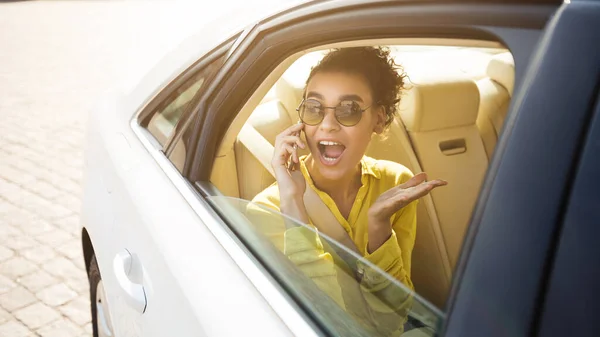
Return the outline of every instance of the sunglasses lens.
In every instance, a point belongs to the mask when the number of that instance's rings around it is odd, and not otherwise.
[[[345,126],[353,126],[357,124],[360,120],[362,116],[362,112],[360,107],[357,102],[351,101],[342,101],[338,107],[336,107],[336,117],[339,123]]]
[[[314,125],[318,124],[322,121],[323,117],[322,111],[322,107],[320,102],[311,100],[304,101],[300,110],[300,117],[302,121],[306,124],[310,125]]]

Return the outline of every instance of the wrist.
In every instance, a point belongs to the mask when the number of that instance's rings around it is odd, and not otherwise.
[[[368,236],[369,234],[367,249],[369,254],[373,253],[376,250],[388,240],[392,233],[392,227],[391,229],[390,219],[384,220],[374,217],[369,217],[368,230]]]
[[[390,222],[390,218],[388,217],[383,216],[383,217],[379,214],[369,212],[368,217],[368,221],[369,227],[378,228],[382,228],[391,227]]]
[[[303,193],[300,193],[300,191],[289,189],[282,191],[280,188],[279,193],[281,202],[294,203],[303,202]]]
[[[308,217],[302,196],[294,195],[289,195],[285,197],[280,195],[280,209],[282,213],[300,221],[304,223],[308,223]]]

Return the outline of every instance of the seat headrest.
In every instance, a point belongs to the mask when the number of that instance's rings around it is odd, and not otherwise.
[[[415,132],[431,131],[475,124],[477,117],[480,98],[477,86],[473,80],[455,75],[446,75],[446,77],[418,80],[411,83],[407,95],[402,97],[399,109],[400,115],[408,131]]]
[[[505,52],[496,55],[491,59],[487,67],[486,71],[488,76],[493,80],[505,87],[511,96],[514,88],[514,78],[515,74],[514,67],[514,60],[510,52]]]
[[[275,85],[275,93],[277,97],[287,111],[293,123],[294,123],[298,120],[298,116],[296,110],[302,98],[303,91],[303,87],[298,87],[291,84],[291,82],[282,77],[277,82]]]

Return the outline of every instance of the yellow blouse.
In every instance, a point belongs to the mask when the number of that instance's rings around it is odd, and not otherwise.
[[[416,235],[416,200],[394,214],[391,218],[392,234],[388,240],[370,255],[367,250],[368,240],[368,209],[382,193],[409,180],[413,175],[407,168],[398,163],[382,160],[378,160],[365,156],[361,159],[362,183],[347,219],[343,217],[332,198],[315,186],[310,176],[305,163],[306,155],[300,158],[300,169],[308,184],[306,188],[312,188],[331,211],[356,245],[361,255],[367,260],[410,288],[414,289],[410,277],[411,273],[411,257]],[[331,255],[323,250],[322,244],[317,237],[315,242],[308,242],[305,228],[300,227],[277,231],[273,230],[274,226],[265,224],[264,232],[294,263],[322,289],[326,292],[343,307],[348,307],[348,301],[355,301],[344,293],[340,273],[334,266]],[[410,303],[405,296],[382,304],[380,300],[372,299],[368,296],[362,296],[375,312],[387,314],[405,312],[400,316],[405,316]],[[252,203],[280,211],[279,189],[276,182],[255,197]],[[364,281],[360,284],[361,292],[380,293],[376,297],[397,297],[397,291],[388,296],[384,293],[393,291],[387,280],[374,276],[366,286]],[[389,327],[397,333],[402,331],[401,321]]]
[[[408,181],[413,175],[410,170],[400,164],[390,161],[378,160],[365,156],[361,159],[362,183],[350,212],[348,219],[344,218],[331,197],[316,187],[311,179],[304,161],[307,157],[303,156],[300,161],[300,167],[309,187],[314,189],[355,243],[360,252],[366,259],[408,286],[414,288],[410,279],[411,263],[411,256],[415,241],[416,233],[416,201],[403,208],[393,215],[391,219],[392,229],[392,236],[373,253],[369,254],[367,250],[368,238],[368,209],[382,193],[393,187]],[[278,187],[276,182],[255,197],[253,203],[266,206],[279,211],[280,204]]]

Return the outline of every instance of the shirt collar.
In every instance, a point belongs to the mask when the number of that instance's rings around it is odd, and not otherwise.
[[[378,167],[377,166],[377,162],[376,160],[372,158],[367,156],[363,156],[361,160],[361,168],[362,174],[363,176],[367,175],[371,175],[376,178],[379,179],[381,178],[381,173]]]

